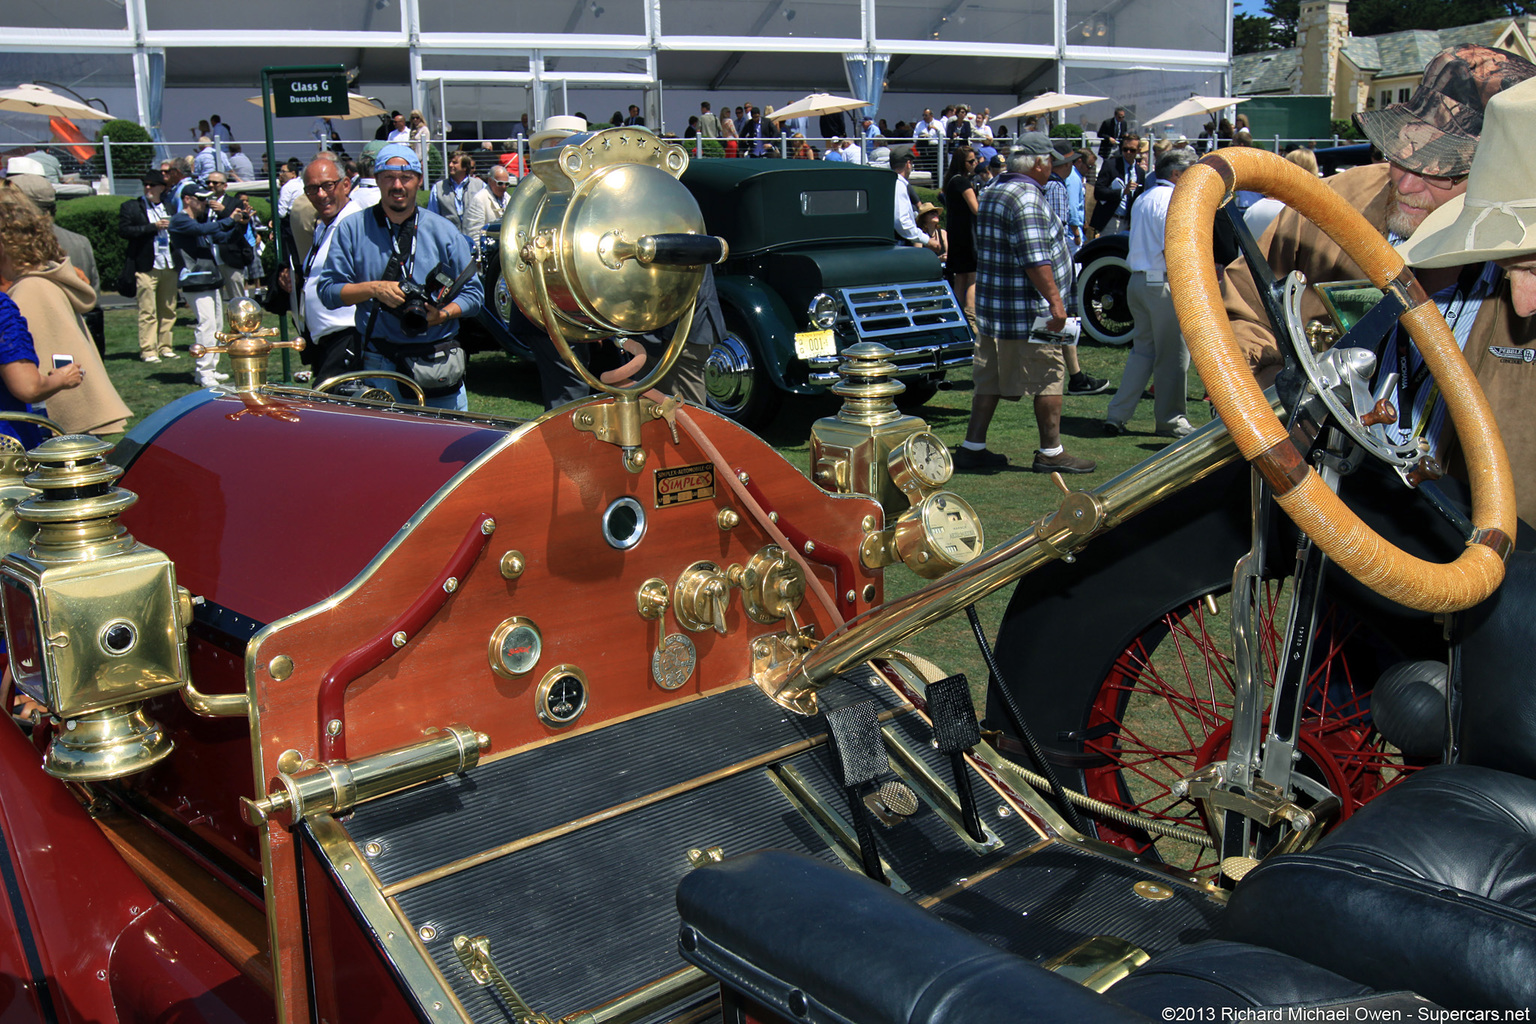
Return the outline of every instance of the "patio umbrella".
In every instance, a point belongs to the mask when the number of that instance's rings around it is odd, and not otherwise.
[[[866,101],[823,93],[814,93],[773,112],[770,119],[775,121],[847,111],[869,106]]]
[[[112,115],[75,99],[62,95],[44,87],[29,83],[23,83],[12,88],[0,90],[0,111],[5,111],[36,114],[51,117],[62,117],[79,120],[110,120]]]
[[[1034,116],[1063,110],[1103,100],[1106,97],[1051,92],[1047,92],[1002,113],[993,116],[993,120]]]
[[[1239,103],[1246,102],[1249,97],[1207,97],[1195,95],[1156,116],[1144,120],[1143,124],[1154,124],[1199,115],[1207,115],[1211,113]]]
[[[362,95],[354,93],[347,93],[349,108],[347,113],[339,115],[330,115],[335,119],[346,120],[363,118],[387,114],[388,111]],[[248,99],[250,103],[259,106],[263,105],[261,96],[256,96]]]

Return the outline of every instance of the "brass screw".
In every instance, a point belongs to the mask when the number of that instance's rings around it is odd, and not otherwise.
[[[276,681],[283,681],[291,675],[294,667],[292,659],[285,655],[278,655],[269,662],[268,669],[270,677]]]
[[[815,546],[813,541],[807,540],[804,545],[803,548],[804,553],[808,555],[815,551]]]
[[[365,844],[364,851],[366,856],[370,858],[376,858],[382,853],[382,845],[376,841],[371,841]]]
[[[437,933],[435,927],[430,925],[423,925],[417,933],[422,941],[431,941],[436,938]]]
[[[738,480],[743,484],[750,484],[750,476],[744,471],[739,471],[737,474]]]
[[[488,536],[494,532],[496,528],[496,523],[494,519],[487,518],[481,525],[481,530],[482,534]]]
[[[443,589],[445,592],[450,594],[455,592],[458,587],[458,581],[456,577],[450,577],[443,583]]]
[[[339,719],[332,719],[326,723],[326,731],[329,736],[338,736],[342,731],[343,725]]]
[[[402,630],[394,633],[391,639],[394,647],[398,649],[403,647],[408,641],[408,636],[406,632]]]
[[[734,510],[730,508],[722,508],[717,515],[717,524],[721,530],[730,530],[740,524],[741,518],[739,514]]]
[[[506,579],[510,580],[518,578],[525,570],[525,559],[521,552],[514,550],[510,550],[503,555],[500,564],[501,575]]]
[[[862,530],[866,533],[873,532],[876,528],[876,518],[872,515],[866,515],[862,520],[861,524]]]
[[[856,602],[856,594],[855,590],[851,589],[845,593],[845,601],[851,604]]]

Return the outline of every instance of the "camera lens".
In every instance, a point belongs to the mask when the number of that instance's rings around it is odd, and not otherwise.
[[[419,299],[413,299],[401,306],[398,314],[403,331],[407,334],[413,336],[423,334],[428,328],[428,311],[425,303]]]

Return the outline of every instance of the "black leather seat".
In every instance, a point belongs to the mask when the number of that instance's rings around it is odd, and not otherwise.
[[[1014,1024],[1026,1020],[1163,1021],[1166,1007],[1241,1008],[1305,1005],[1399,1009],[1408,1020],[1416,1008],[1430,1005],[1405,994],[1377,995],[1364,986],[1268,949],[1227,942],[1205,942],[1155,959],[1102,996],[1007,952],[939,918],[863,876],[799,854],[772,851],[745,855],[697,869],[685,877],[678,890],[681,955],[736,990],[791,1020],[830,1024]]]
[[[1536,648],[1536,555],[1514,552],[1503,588],[1468,615],[1461,647],[1460,763],[1424,769],[1370,802],[1308,853],[1275,858],[1251,872],[1234,892],[1224,923],[1231,938],[1262,942],[1375,987],[1411,987],[1444,1006],[1502,1008],[1536,1006],[1536,674],[1531,671],[1531,651]]]

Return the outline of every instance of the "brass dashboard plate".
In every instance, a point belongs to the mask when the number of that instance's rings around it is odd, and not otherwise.
[[[693,674],[697,664],[697,652],[692,640],[684,634],[675,633],[666,635],[657,649],[653,652],[651,664],[653,679],[660,688],[670,691],[679,689],[686,684]]]
[[[716,492],[715,469],[710,462],[685,466],[656,469],[654,481],[655,489],[655,509],[714,498]]]

